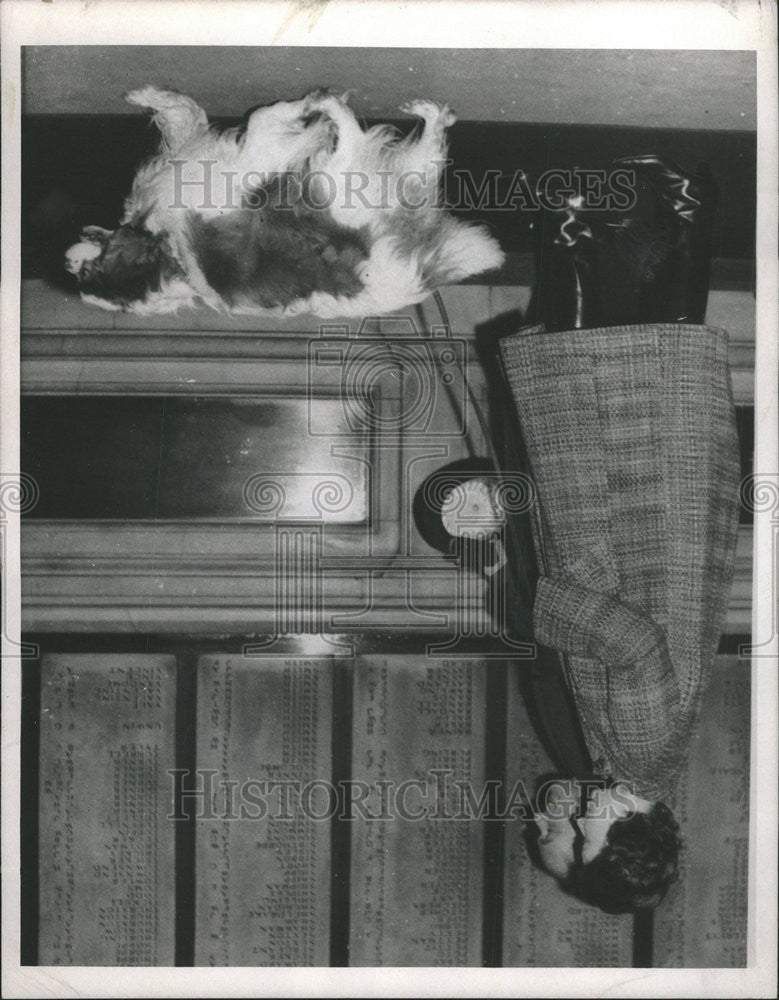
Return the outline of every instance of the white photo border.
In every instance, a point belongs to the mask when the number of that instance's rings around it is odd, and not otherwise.
[[[0,470],[5,476],[18,474],[19,314],[21,46],[42,44],[237,45],[376,46],[522,48],[748,49],[758,52],[758,135],[756,429],[755,474],[777,476],[777,346],[779,283],[777,276],[777,6],[769,0],[678,0],[673,5],[655,0],[492,0],[418,0],[414,2],[312,0],[247,2],[223,0],[136,0],[56,0],[48,3],[8,0],[2,3],[2,261],[2,344],[0,348],[0,399],[2,403]],[[776,995],[777,636],[765,650],[771,656],[753,662],[750,884],[748,967],[740,970],[576,969],[361,969],[48,968],[19,966],[19,838],[21,661],[12,644],[20,634],[19,516],[8,515],[3,579],[7,637],[3,635],[2,714],[3,995],[11,997],[86,996],[463,996],[656,996],[755,997]],[[753,641],[771,633],[776,595],[772,556],[776,528],[769,511],[754,514]]]

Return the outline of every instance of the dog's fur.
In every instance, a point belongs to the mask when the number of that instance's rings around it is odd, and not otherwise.
[[[389,125],[363,130],[343,98],[321,91],[295,102],[282,102],[253,111],[244,130],[217,131],[209,126],[205,112],[186,96],[149,87],[126,95],[129,102],[152,109],[161,134],[161,150],[137,171],[120,226],[114,232],[88,226],[66,254],[66,268],[76,275],[83,299],[105,307],[144,314],[169,312],[201,300],[216,309],[236,313],[312,313],[324,317],[380,314],[419,302],[437,286],[500,266],[504,258],[498,244],[483,228],[455,221],[440,204],[440,181],[446,155],[446,128],[456,120],[450,110],[422,100],[403,106],[402,110],[423,119],[423,127],[405,138]]]

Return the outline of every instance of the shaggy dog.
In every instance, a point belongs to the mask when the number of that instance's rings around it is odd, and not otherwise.
[[[308,312],[324,317],[382,314],[421,301],[437,286],[500,266],[505,258],[496,241],[481,227],[457,222],[440,205],[440,181],[446,158],[446,128],[456,120],[449,108],[415,100],[400,109],[422,119],[423,125],[405,138],[388,124],[363,130],[343,98],[322,90],[295,102],[282,102],[254,110],[244,128],[216,132],[199,106],[187,96],[148,87],[126,95],[129,102],[151,109],[162,138],[159,152],[137,171],[120,226],[114,231],[88,226],[66,254],[66,268],[76,276],[83,300],[105,307],[142,314],[163,313],[202,301],[217,310],[235,313],[292,314]]]

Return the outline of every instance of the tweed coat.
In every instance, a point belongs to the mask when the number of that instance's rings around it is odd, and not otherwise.
[[[734,560],[740,467],[725,331],[698,325],[653,324],[547,333],[536,326],[501,341],[504,369],[517,409],[538,497],[533,514],[534,541],[540,572],[533,610],[534,637],[564,654],[565,671],[595,770],[628,784],[636,794],[654,800],[673,796],[724,624]]]

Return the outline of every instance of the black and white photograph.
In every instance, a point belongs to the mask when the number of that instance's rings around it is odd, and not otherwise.
[[[3,340],[2,344],[3,990],[5,996],[554,996],[772,996],[776,990],[777,539],[776,6],[759,2],[449,3],[13,3],[3,4]]]

